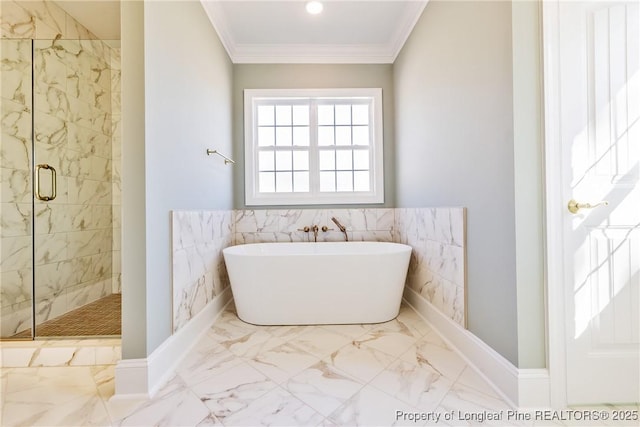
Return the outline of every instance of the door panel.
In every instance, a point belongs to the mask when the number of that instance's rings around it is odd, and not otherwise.
[[[630,403],[639,401],[640,365],[638,356],[640,344],[639,320],[640,248],[640,191],[638,183],[640,164],[640,8],[637,2],[559,2],[560,32],[561,138],[563,158],[563,194],[565,202],[573,199],[580,203],[608,202],[595,208],[584,208],[575,213],[565,212],[565,249],[567,397],[570,404]]]

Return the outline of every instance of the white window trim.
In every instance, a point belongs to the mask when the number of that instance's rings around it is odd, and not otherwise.
[[[384,182],[382,88],[364,88],[344,89],[339,89],[245,89],[244,93],[245,181],[245,204],[249,206],[282,205],[356,204],[377,204],[384,203]],[[372,108],[373,120],[372,133],[372,145],[371,149],[373,157],[371,173],[373,174],[372,189],[367,192],[298,193],[258,193],[258,151],[256,147],[255,138],[257,125],[254,119],[257,106],[254,101],[266,98],[297,98],[351,98],[364,97],[373,99]]]

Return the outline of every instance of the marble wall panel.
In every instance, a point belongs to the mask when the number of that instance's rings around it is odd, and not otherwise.
[[[0,277],[4,285],[0,288],[0,300],[3,307],[30,301],[31,297],[32,274],[31,269],[24,269],[22,270],[14,270],[2,273]]]
[[[0,42],[2,87],[0,105],[1,116],[0,159],[1,210],[0,223],[0,311],[2,315],[2,325],[0,329],[1,336],[12,335],[30,326],[31,319],[32,269],[32,201],[30,164],[31,160],[31,44],[30,40],[2,40]],[[0,10],[3,32],[7,29],[7,24],[4,20],[5,15],[23,18],[22,9],[10,8]],[[19,24],[13,29],[19,29]]]
[[[66,291],[66,309],[71,310],[83,306],[107,295],[111,294],[111,279],[106,280],[94,280],[76,287],[71,288]]]
[[[67,180],[68,184],[68,202],[71,204],[76,204],[81,205],[85,204],[92,205],[110,205],[112,189],[108,182],[97,181],[79,178],[70,178]]]
[[[464,208],[408,208],[404,209],[396,209],[395,221],[396,225],[395,237],[396,241],[410,245],[413,249],[407,280],[407,287],[413,290],[448,317],[460,325],[465,326],[465,213]]]
[[[36,17],[23,8],[14,1],[2,1],[0,4],[0,25],[2,38],[19,39],[31,39],[36,37]]]
[[[266,242],[299,242],[314,241],[313,232],[303,232],[304,227],[326,226],[330,229],[326,232],[318,232],[317,242],[328,241],[345,241],[344,235],[330,219],[335,216],[346,228],[349,240],[374,241],[393,241],[393,209],[300,209],[270,210],[235,210],[236,223],[234,240],[236,244]]]
[[[49,1],[18,1],[16,3],[30,14],[35,19],[36,29],[35,38],[41,39],[46,38],[54,38],[65,33],[67,14],[53,2]]]
[[[0,219],[0,235],[3,237],[27,236],[31,234],[31,228],[32,206],[26,203],[2,203],[2,216]]]
[[[67,65],[65,59],[64,43],[56,40],[34,40],[34,46],[35,52],[33,65],[35,74],[40,77],[35,81],[36,87],[39,91],[45,91],[49,87],[53,87],[63,92],[67,92]]]
[[[31,192],[31,175],[29,170],[10,169],[0,168],[0,202],[5,203],[26,203],[30,204],[32,195]]]
[[[21,269],[15,269],[8,271],[3,270],[0,274],[0,278],[2,285],[0,288],[0,308],[1,319],[0,330],[1,336],[10,336],[31,326],[32,276],[33,276],[31,266],[29,268]]]
[[[1,114],[2,136],[0,148],[0,167],[9,169],[26,170],[30,170],[31,154],[31,114],[30,107],[28,106],[3,99],[1,105]]]
[[[10,40],[2,39],[0,42],[0,47],[2,51],[2,61],[1,65],[2,77],[2,83],[0,95],[3,99],[11,101],[23,105],[30,105],[32,89],[31,84],[31,44],[30,40]]]
[[[2,269],[2,272],[6,272],[16,270],[22,270],[31,268],[31,262],[32,240],[30,236],[19,236],[15,237],[2,237],[0,265]]]
[[[210,302],[229,286],[221,250],[233,243],[233,211],[173,211],[172,216],[172,277],[173,299],[173,328],[174,332],[181,328]]]
[[[31,327],[32,317],[32,306],[31,291],[29,291],[29,300],[21,303],[5,306],[0,313],[0,331],[3,337],[9,337]]]

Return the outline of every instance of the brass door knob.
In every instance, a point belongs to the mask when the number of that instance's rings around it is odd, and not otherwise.
[[[572,199],[568,202],[567,208],[568,206],[568,210],[573,214],[577,214],[580,209],[590,209],[595,208],[599,206],[606,206],[610,203],[607,201],[601,201],[595,204],[585,203],[578,203],[576,200]]]

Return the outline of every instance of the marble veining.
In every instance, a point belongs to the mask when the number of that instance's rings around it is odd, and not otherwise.
[[[251,402],[277,387],[277,384],[249,365],[243,363],[234,366],[193,386],[192,390],[206,406],[211,414],[224,423],[226,418],[232,414],[246,408]]]
[[[31,106],[16,103],[12,101],[3,99],[1,107],[2,121],[2,142],[0,148],[0,166],[3,168],[21,170],[30,170],[31,153],[30,149],[31,133]]]
[[[363,383],[351,376],[339,370],[323,361],[320,361],[289,380],[286,384],[286,389],[293,395],[317,411],[325,417],[330,415],[338,408],[345,403],[356,393],[363,387]]]
[[[323,416],[286,391],[280,388],[276,388],[258,398],[252,401],[242,410],[238,411],[227,417],[224,421],[224,425],[235,426],[315,426],[320,424],[323,420]]]

